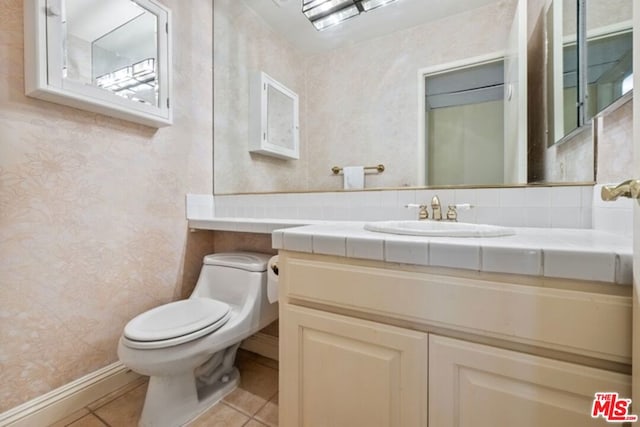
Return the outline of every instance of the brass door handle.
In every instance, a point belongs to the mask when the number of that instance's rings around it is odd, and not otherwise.
[[[623,182],[615,186],[603,186],[601,190],[601,196],[602,200],[607,201],[612,201],[616,200],[620,197],[623,197],[636,199],[640,199],[640,180],[632,179]]]

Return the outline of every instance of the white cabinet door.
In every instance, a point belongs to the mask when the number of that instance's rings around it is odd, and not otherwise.
[[[410,427],[427,426],[427,372],[428,338],[427,334],[339,315],[289,305],[281,308],[280,357],[280,395],[279,402],[281,427],[354,427],[358,426],[377,427]]]
[[[596,392],[617,392],[627,398],[630,394],[631,377],[626,375],[477,344],[431,335],[429,342],[429,425],[436,427],[541,427],[575,427],[602,426],[607,424],[602,418],[596,419],[591,418],[592,403]]]

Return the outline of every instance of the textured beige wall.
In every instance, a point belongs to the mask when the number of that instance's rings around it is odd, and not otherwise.
[[[633,102],[630,100],[619,108],[605,116],[601,120],[601,125],[598,130],[597,143],[597,183],[618,183],[636,176],[633,166]]]
[[[215,0],[214,5],[214,125],[215,193],[262,191],[284,191],[306,189],[308,145],[305,138],[305,87],[302,57],[290,44],[272,30],[242,2],[237,0]],[[263,71],[298,94],[300,103],[300,160],[285,160],[248,152],[249,132],[249,85],[251,73]]]
[[[3,0],[0,6],[0,344],[0,413],[117,360],[115,345],[125,323],[139,312],[181,296],[185,288],[192,287],[200,266],[201,255],[211,250],[210,234],[188,233],[184,212],[185,192],[212,193],[212,78],[212,6],[210,0],[160,0],[172,9],[173,17],[175,125],[158,130],[23,96],[23,21],[21,0]]]
[[[612,183],[625,180],[634,175],[632,164],[633,142],[632,134],[633,130],[633,109],[632,102],[628,101],[615,110],[605,115],[599,119],[599,125],[595,136],[596,144],[593,143],[594,139],[593,131],[590,127],[567,142],[549,147],[545,154],[546,180],[550,182],[579,181],[593,181],[594,154],[597,158],[595,180],[599,183]]]

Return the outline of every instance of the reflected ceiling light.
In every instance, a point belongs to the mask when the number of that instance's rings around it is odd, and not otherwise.
[[[149,104],[149,102],[132,97],[137,92],[151,90],[156,90],[156,81],[155,58],[149,58],[95,78],[95,82],[98,87],[103,88],[123,97],[132,99]]]
[[[396,1],[397,0],[303,0],[302,12],[312,23],[317,30],[321,31],[325,29],[338,24],[363,12],[369,11]]]

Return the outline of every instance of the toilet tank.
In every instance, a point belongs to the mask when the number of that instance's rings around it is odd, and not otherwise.
[[[260,298],[266,298],[267,263],[271,256],[267,254],[250,252],[232,252],[207,255],[203,260],[203,264],[198,281],[191,297],[200,297],[211,298],[226,302],[233,305],[242,305],[245,298],[251,289],[259,288]]]

